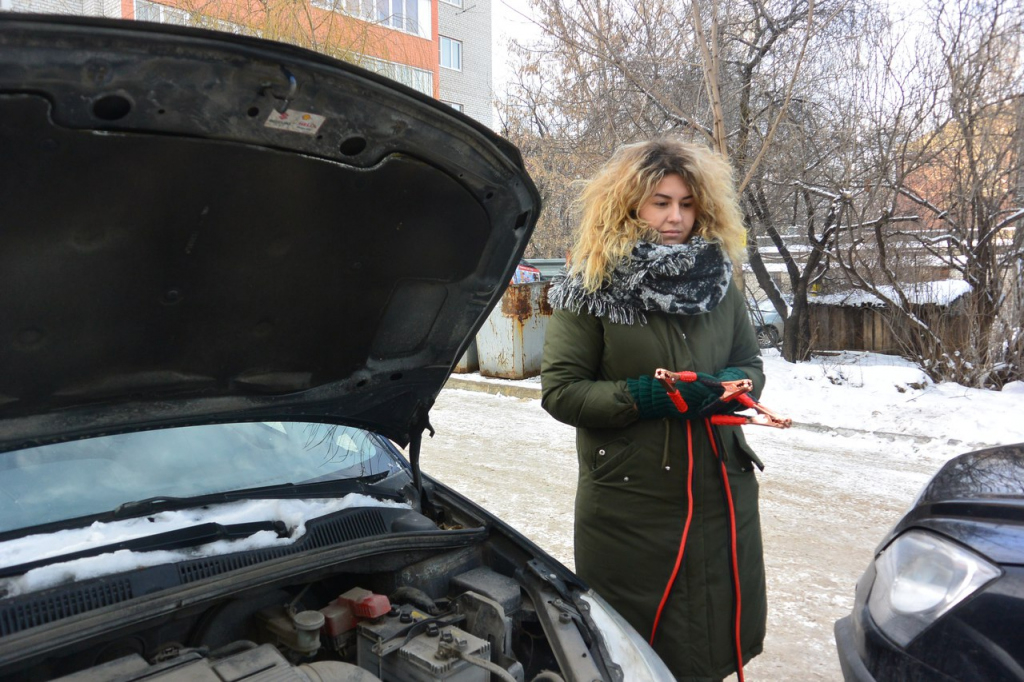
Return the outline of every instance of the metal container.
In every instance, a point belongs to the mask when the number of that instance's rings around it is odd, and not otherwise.
[[[476,340],[474,339],[469,346],[459,361],[453,369],[453,373],[468,373],[477,372],[479,368],[478,353]]]
[[[538,375],[540,371],[545,331],[552,312],[547,297],[550,282],[544,281],[510,285],[504,294],[501,302],[491,313],[476,338],[480,375],[508,379],[522,379]]]

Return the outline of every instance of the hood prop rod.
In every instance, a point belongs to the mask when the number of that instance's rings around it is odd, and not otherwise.
[[[430,437],[434,437],[435,431],[430,423],[427,410],[421,408],[418,413],[413,425],[410,436],[409,457],[413,472],[413,482],[421,509],[421,513],[436,521],[436,511],[426,495],[423,485],[422,474],[420,466],[420,457],[423,435],[423,431],[429,431]]]

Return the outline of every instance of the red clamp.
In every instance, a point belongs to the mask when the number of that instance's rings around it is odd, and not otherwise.
[[[676,382],[699,382],[720,393],[717,402],[724,403],[735,401],[747,408],[753,409],[758,413],[752,416],[740,415],[712,415],[710,419],[712,424],[721,425],[740,426],[748,424],[766,426],[777,428],[791,428],[792,420],[778,415],[762,405],[749,395],[753,388],[753,382],[748,379],[729,381],[719,381],[703,377],[692,371],[674,372],[660,368],[655,371],[655,378],[665,387],[667,395],[681,413],[687,412],[689,408],[682,395],[676,387]]]
[[[752,416],[738,415],[715,415],[711,417],[712,424],[720,425],[739,425],[752,424],[786,429],[792,427],[792,419],[783,417],[768,409],[747,394],[743,394],[733,397],[745,407],[753,409],[758,413]],[[727,401],[724,397],[720,400]]]

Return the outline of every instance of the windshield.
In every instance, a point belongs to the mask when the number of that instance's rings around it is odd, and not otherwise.
[[[31,448],[0,455],[0,498],[5,512],[0,516],[0,533],[108,511],[123,503],[153,497],[189,497],[272,485],[358,478],[397,471],[405,467],[400,457],[380,437],[357,428],[310,423],[262,422],[193,426],[115,435]]]

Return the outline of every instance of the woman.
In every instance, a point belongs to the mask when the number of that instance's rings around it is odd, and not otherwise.
[[[731,282],[733,265],[743,256],[745,233],[728,162],[705,147],[665,138],[620,148],[588,184],[581,195],[582,215],[567,277],[552,288],[549,298],[555,310],[547,327],[542,372],[543,407],[555,418],[576,427],[579,475],[575,512],[575,565],[577,573],[608,601],[651,643],[679,680],[717,680],[742,669],[742,663],[760,653],[765,632],[766,598],[756,479],[752,463],[760,464],[738,427],[712,426],[706,415],[724,408],[713,390],[700,383],[677,384],[690,409],[680,414],[653,375],[656,369],[701,371],[722,381],[750,379],[758,396],[764,383],[760,352],[739,288]]]

